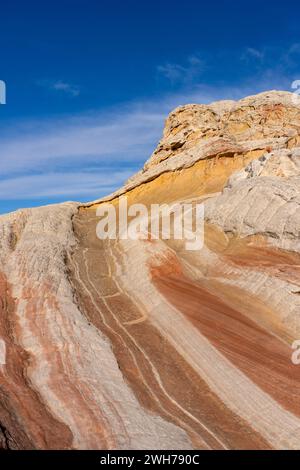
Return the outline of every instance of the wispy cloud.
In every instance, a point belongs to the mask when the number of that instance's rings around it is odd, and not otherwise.
[[[79,96],[80,92],[80,87],[62,80],[50,80],[46,79],[48,80],[38,80],[37,83],[38,85],[48,89],[48,90],[63,93],[70,96],[75,97]]]
[[[177,83],[190,84],[200,77],[206,68],[206,64],[204,60],[196,55],[190,55],[185,64],[167,63],[158,66],[157,69],[158,73],[167,79],[173,84]]]
[[[95,163],[108,166],[110,165],[140,161],[153,147],[153,142],[158,139],[163,125],[163,115],[153,109],[142,109],[138,106],[134,106],[129,109],[121,109],[108,112],[104,114],[98,113],[62,119],[54,119],[36,127],[34,122],[21,125],[12,131],[1,130],[1,140],[0,159],[2,163],[0,169],[0,177],[13,173],[20,173],[30,171],[34,169],[41,171],[51,168],[57,168],[94,165]]]
[[[299,62],[300,48],[300,43],[293,43],[291,46],[283,50],[283,51],[280,58],[282,66],[291,69],[298,66]]]
[[[256,60],[260,62],[263,62],[265,56],[265,52],[261,50],[252,47],[248,47],[242,54],[241,59],[247,61],[252,60]]]
[[[240,58],[244,63],[251,67],[255,66],[255,70],[260,72],[262,75],[267,73],[269,74],[272,70],[274,76],[279,75],[289,77],[290,81],[292,80],[293,74],[298,72],[299,70],[300,43],[294,43],[284,46],[266,46],[260,49],[252,47],[249,47],[242,51]]]
[[[162,132],[164,113],[150,103],[136,103],[128,106],[124,106],[104,112],[85,114],[50,120],[43,123],[31,122],[20,123],[14,129],[2,127],[0,133],[1,144],[0,155],[0,201],[20,200],[20,207],[24,200],[38,199],[43,203],[45,199],[56,201],[64,199],[83,200],[93,199],[109,193],[121,185],[140,167],[153,150]]]
[[[0,180],[0,199],[11,200],[46,199],[51,198],[62,199],[74,199],[74,194],[79,198],[89,198],[98,193],[103,194],[108,194],[114,190],[116,186],[121,186],[124,181],[130,176],[131,172],[127,170],[121,171],[109,169],[109,178],[103,169],[86,170],[65,172],[49,172],[22,176]]]
[[[60,81],[53,83],[52,87],[54,90],[63,92],[69,94],[73,96],[77,96],[80,94],[80,90],[79,87],[66,82]]]

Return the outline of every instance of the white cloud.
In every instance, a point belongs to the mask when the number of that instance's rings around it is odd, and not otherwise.
[[[160,137],[163,127],[164,113],[150,103],[136,103],[129,106],[122,106],[103,113],[93,113],[48,120],[41,122],[28,122],[20,123],[13,128],[2,126],[0,130],[0,201],[20,200],[21,207],[23,200],[40,199],[42,205],[45,198],[56,201],[68,198],[79,200],[95,199],[111,192],[122,185],[144,162],[153,150]]]
[[[2,130],[0,154],[0,176],[34,170],[46,170],[51,168],[77,165],[86,166],[97,163],[108,166],[117,163],[126,163],[143,159],[153,148],[153,144],[159,138],[163,124],[163,114],[156,113],[150,110],[139,110],[135,108],[124,112],[124,110],[106,115],[80,116],[76,118],[66,118],[63,122],[60,119],[48,122],[40,129],[35,129],[34,123],[27,124],[25,128],[20,127],[8,136],[3,135],[3,128]]]
[[[60,92],[66,94],[70,96],[75,97],[79,96],[80,92],[80,87],[62,80],[40,80],[36,82],[38,85],[53,91]]]
[[[249,61],[250,59],[260,61],[258,62],[263,62],[265,55],[266,54],[262,51],[255,48],[249,47],[242,53],[241,59],[244,60]]]
[[[178,64],[174,63],[167,63],[163,65],[159,65],[157,68],[158,73],[162,75],[172,83],[176,83],[190,84],[200,77],[203,72],[205,71],[206,67],[205,61],[196,55],[192,55],[188,57],[185,65]]]
[[[281,63],[283,67],[291,69],[295,67],[299,68],[298,67],[300,50],[300,43],[293,43],[293,44],[282,52],[280,59],[280,63]]]
[[[52,88],[55,90],[64,92],[73,96],[78,96],[80,93],[79,87],[72,85],[72,84],[61,81],[56,81],[58,82],[53,83]]]
[[[166,78],[173,82],[180,80],[185,73],[185,68],[181,66],[178,64],[166,63],[165,65],[161,65],[157,67],[158,72],[160,73]]]
[[[107,194],[113,191],[116,185],[121,186],[131,173],[130,171],[114,171],[110,169],[108,178],[105,170],[95,169],[94,171],[62,172],[52,172],[40,174],[27,175],[0,180],[0,200],[21,200],[50,198],[53,197],[57,199],[61,197],[73,199],[77,197],[82,197],[84,198],[91,197],[96,194]]]

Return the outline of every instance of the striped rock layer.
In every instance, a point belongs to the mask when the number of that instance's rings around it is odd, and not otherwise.
[[[300,449],[300,367],[291,361],[293,341],[300,338],[300,166],[297,159],[300,154],[300,106],[292,94],[281,92],[268,92],[236,102],[228,101],[204,105],[189,105],[176,109],[167,119],[163,138],[143,169],[114,194],[89,204],[69,203],[19,211],[0,217],[0,449]],[[149,236],[136,239],[99,239],[96,234],[97,208],[109,200],[118,209],[120,195],[126,195],[130,204],[203,202],[205,207],[205,242],[202,250],[188,251],[184,240],[154,240]]]

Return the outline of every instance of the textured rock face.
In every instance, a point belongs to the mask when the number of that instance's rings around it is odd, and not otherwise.
[[[217,138],[222,138],[236,144],[260,148],[266,148],[269,144],[273,148],[294,146],[299,142],[300,120],[300,110],[295,104],[295,96],[286,92],[270,92],[246,98],[237,102],[231,101],[223,101],[207,105],[189,105],[177,108],[167,119],[163,137],[157,148],[145,166],[147,168],[192,148],[196,153],[204,142],[208,143]]]
[[[229,179],[227,184],[221,194],[206,203],[206,217],[208,221],[221,227],[226,233],[230,232],[242,237],[261,234],[267,239],[269,243],[288,250],[299,251],[300,221],[299,207],[300,201],[299,194],[300,182],[300,149],[296,148],[292,150],[281,150],[270,153],[252,162],[239,172],[234,173]]]
[[[300,337],[300,226],[299,203],[300,173],[298,140],[300,121],[300,110],[289,93],[269,92],[239,101],[185,106],[174,111],[168,118],[162,140],[143,170],[112,195],[84,206],[77,203],[68,203],[13,213],[0,218],[0,448],[29,449],[129,449],[133,448],[178,449],[300,449],[300,367],[292,364],[292,342]],[[96,209],[106,199],[117,205],[121,194],[127,194],[129,203],[205,202],[205,246],[197,252],[185,250],[185,240],[99,240],[96,235]]]

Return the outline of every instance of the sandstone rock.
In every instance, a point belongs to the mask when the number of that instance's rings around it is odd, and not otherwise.
[[[245,236],[261,234],[267,237],[269,241],[283,248],[292,249],[299,251],[300,243],[300,149],[291,150],[280,150],[266,155],[257,160],[253,161],[241,171],[233,174],[230,178],[222,193],[217,197],[206,202],[206,217],[208,221],[222,227],[225,232],[230,232],[241,236]]]
[[[145,166],[145,169],[192,148],[196,153],[198,148],[205,140],[207,144],[215,137],[228,139],[234,144],[243,144],[247,146],[266,147],[270,144],[274,148],[299,142],[299,127],[300,110],[299,103],[295,100],[295,96],[287,92],[267,92],[237,101],[223,101],[206,105],[188,105],[180,107],[171,113],[166,122],[163,138]]]
[[[300,144],[300,101],[296,99],[294,93],[270,91],[237,101],[222,101],[206,105],[188,105],[175,109],[169,116],[166,123],[163,137],[156,149],[141,171],[128,180],[124,187],[101,200],[111,200],[143,184],[157,178],[161,174],[177,171],[194,166],[198,161],[226,157],[240,157],[242,161],[241,168],[251,159],[255,159],[273,150],[294,148]]]
[[[300,224],[299,107],[290,93],[268,92],[236,102],[224,101],[207,105],[189,105],[177,109],[168,117],[162,141],[143,169],[115,194],[89,204],[69,203],[19,211],[0,218],[0,447],[20,449],[132,449],[149,449],[300,449],[300,370],[291,361],[293,340],[300,338],[300,253],[299,236]],[[165,203],[206,202],[205,246],[197,252],[186,251],[185,240],[99,240],[96,235],[96,207],[110,199],[117,208],[121,194],[126,194],[129,203]]]

